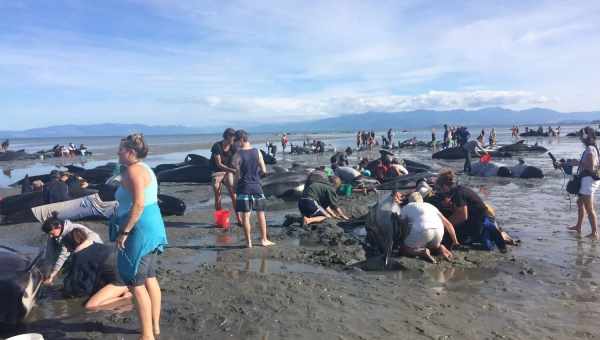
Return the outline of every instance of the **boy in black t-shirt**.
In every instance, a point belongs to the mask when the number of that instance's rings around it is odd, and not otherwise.
[[[229,128],[223,132],[223,140],[215,143],[211,148],[210,169],[212,173],[211,177],[211,181],[214,194],[215,210],[222,210],[221,199],[221,193],[224,184],[229,192],[234,210],[236,207],[236,193],[234,185],[234,175],[236,171],[232,164],[232,160],[236,150],[234,145],[235,129]],[[238,216],[238,223],[241,224],[241,221]]]

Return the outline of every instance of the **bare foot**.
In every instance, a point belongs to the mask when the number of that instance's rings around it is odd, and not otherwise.
[[[434,264],[438,263],[437,262],[433,256],[431,256],[430,250],[426,248],[426,250],[425,248],[422,255],[424,258],[424,259]]]
[[[160,325],[156,324],[157,325],[153,325],[153,328],[154,336],[157,337],[159,336],[161,332],[160,329]]]
[[[252,248],[252,242],[250,241],[251,242],[247,242],[246,247],[248,248]]]
[[[265,240],[261,240],[261,244],[263,247],[267,247],[275,245],[275,243],[267,239]]]
[[[446,260],[451,261],[453,257],[453,254],[449,250],[442,246],[443,247],[440,247],[441,254]]]
[[[597,232],[593,232],[586,236],[586,237],[590,238],[594,240],[598,240],[600,239],[598,234]]]
[[[567,229],[570,231],[574,231],[578,233],[582,232],[581,231],[581,227],[579,225],[579,227],[575,225],[575,226],[568,227]]]

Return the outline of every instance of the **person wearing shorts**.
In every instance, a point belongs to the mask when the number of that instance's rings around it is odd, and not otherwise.
[[[591,233],[587,236],[593,239],[598,239],[599,235],[597,228],[597,217],[594,205],[594,195],[600,185],[597,174],[600,167],[600,153],[596,144],[596,131],[592,128],[588,126],[583,129],[580,138],[586,148],[582,156],[578,166],[578,174],[581,178],[581,183],[577,201],[578,209],[578,216],[576,224],[568,228],[568,230],[580,233],[584,215],[586,213],[590,223],[591,229]]]
[[[246,242],[248,248],[252,247],[250,215],[252,211],[256,212],[261,235],[261,245],[267,247],[275,244],[268,239],[267,232],[266,218],[264,213],[266,200],[263,192],[260,179],[262,174],[266,174],[266,167],[261,153],[250,144],[247,132],[243,130],[239,130],[235,132],[235,142],[239,147],[238,151],[235,155],[233,161],[236,171],[237,192],[236,211],[241,219],[245,234]]]
[[[211,149],[211,156],[209,165],[211,172],[211,181],[214,197],[215,210],[222,210],[221,194],[224,185],[229,192],[234,210],[236,207],[236,196],[234,182],[235,169],[232,165],[233,157],[236,151],[234,143],[235,130],[228,128],[223,133],[223,140],[215,143]],[[238,223],[242,223],[238,216]]]

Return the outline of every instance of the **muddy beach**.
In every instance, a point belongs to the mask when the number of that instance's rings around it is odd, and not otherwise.
[[[511,247],[506,254],[473,250],[455,251],[455,261],[435,264],[405,257],[395,259],[396,271],[366,270],[358,264],[366,258],[361,244],[364,231],[360,223],[349,225],[333,221],[305,228],[298,225],[281,227],[286,214],[297,213],[295,202],[269,199],[267,216],[271,237],[278,244],[271,248],[243,249],[243,231],[234,225],[227,231],[214,228],[212,214],[212,193],[207,185],[161,185],[161,192],[184,199],[188,207],[186,216],[166,217],[169,247],[159,260],[159,279],[163,292],[162,339],[532,339],[591,339],[600,337],[596,324],[600,311],[598,299],[600,246],[594,242],[565,231],[576,216],[564,194],[562,175],[553,171],[545,155],[536,155],[527,161],[543,168],[547,176],[541,180],[472,178],[461,177],[459,182],[474,188],[496,208],[499,224],[522,241],[520,247]],[[136,339],[137,319],[129,304],[114,312],[85,312],[80,299],[63,299],[57,286],[43,289],[37,305],[21,328],[0,334],[6,336],[27,332],[40,332],[48,339]],[[11,246],[32,252],[44,241],[38,224],[26,223],[0,227]],[[378,200],[377,193],[343,200],[342,208],[359,218]],[[462,162],[431,162],[431,150],[402,151],[401,156],[435,165],[461,168]],[[296,161],[314,165],[328,163],[328,154],[321,157],[309,155],[285,158],[283,165]],[[83,222],[107,239],[106,224],[99,221]],[[577,144],[563,144],[548,146],[560,157]],[[14,189],[2,189],[4,196]]]

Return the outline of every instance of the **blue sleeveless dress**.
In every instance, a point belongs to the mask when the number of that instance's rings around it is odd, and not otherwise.
[[[126,240],[125,249],[118,252],[117,261],[118,270],[121,277],[125,283],[130,284],[134,282],[142,257],[156,251],[160,253],[164,250],[164,246],[167,245],[166,231],[158,203],[158,184],[154,173],[150,167],[144,163],[139,163],[146,168],[151,177],[151,182],[144,190],[144,209],[139,219]],[[118,205],[115,224],[118,226],[124,226],[128,219],[133,202],[133,198],[130,192],[124,186],[119,186],[115,194]]]

